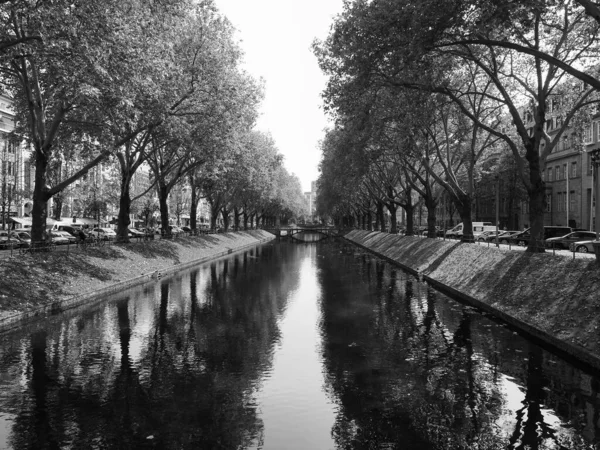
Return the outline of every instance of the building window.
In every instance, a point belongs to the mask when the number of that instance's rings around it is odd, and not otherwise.
[[[561,128],[563,124],[563,120],[562,116],[558,116],[555,118],[556,124],[556,128]]]
[[[571,163],[571,178],[576,178],[577,176],[577,163],[576,161]]]
[[[10,161],[3,161],[2,164],[2,173],[9,176],[13,176],[14,174],[14,163]]]
[[[548,182],[552,182],[553,181],[552,172],[552,168],[548,168],[547,173],[548,171]]]
[[[588,175],[591,175],[593,172],[593,165],[592,156],[589,152],[588,155]]]
[[[556,181],[560,180],[560,166],[556,166],[555,169],[555,179]]]
[[[575,191],[570,191],[569,200],[569,210],[572,211],[576,211],[577,209],[575,194]]]
[[[551,212],[552,210],[552,196],[551,194],[547,194],[546,197],[546,212]]]
[[[567,164],[564,164],[563,167],[562,174],[562,178],[567,179],[568,177],[568,175]]]
[[[592,143],[593,139],[592,138],[592,123],[584,128],[583,139],[583,144],[587,145]]]
[[[544,170],[541,174],[542,181],[546,181],[545,178],[545,174]]]

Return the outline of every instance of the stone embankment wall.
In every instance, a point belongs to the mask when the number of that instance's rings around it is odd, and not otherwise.
[[[537,254],[437,239],[398,236],[380,232],[352,231],[345,238],[399,265],[410,272],[423,275],[424,279],[438,289],[477,306],[499,317],[529,334],[550,344],[560,350],[600,370],[600,268],[593,259],[579,259],[547,253]]]
[[[58,251],[51,254],[29,254],[0,261],[0,272],[5,275],[0,281],[0,331],[23,325],[27,322],[59,313],[68,309],[102,300],[112,294],[142,283],[161,278],[201,263],[272,240],[275,236],[263,230],[254,230],[192,237],[184,237],[173,240],[157,240],[120,245],[89,248],[84,252],[70,252]]]

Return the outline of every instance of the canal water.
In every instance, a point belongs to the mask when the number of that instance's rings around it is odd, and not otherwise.
[[[565,361],[476,310],[453,301],[412,276],[355,247],[330,239],[318,243],[274,242],[124,292],[104,302],[0,335],[0,449],[481,449],[594,449],[599,444],[599,381],[596,375]]]

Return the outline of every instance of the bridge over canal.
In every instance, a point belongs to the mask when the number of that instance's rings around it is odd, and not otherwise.
[[[321,227],[317,228],[305,227],[307,228],[300,227],[290,228],[282,227],[277,228],[264,228],[264,230],[269,232],[275,235],[278,239],[285,238],[291,238],[295,239],[300,240],[298,235],[304,233],[313,234],[317,234],[321,235],[323,239],[330,237],[339,237],[344,235],[343,230],[337,228],[329,227]]]

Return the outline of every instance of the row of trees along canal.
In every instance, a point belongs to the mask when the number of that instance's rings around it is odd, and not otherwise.
[[[298,179],[283,168],[282,159],[269,135],[253,130],[263,93],[263,86],[241,69],[242,53],[233,37],[234,31],[229,21],[219,13],[212,0],[195,1],[143,2],[125,0],[36,2],[11,0],[0,3],[0,86],[13,98],[17,123],[13,138],[31,143],[35,173],[32,218],[32,240],[41,242],[47,216],[47,203],[101,163],[114,166],[118,182],[118,237],[126,242],[132,202],[146,193],[138,193],[132,198],[132,179],[144,163],[151,169],[151,183],[147,188],[158,193],[162,224],[169,224],[168,196],[178,184],[187,183],[191,189],[190,215],[192,228],[196,227],[196,208],[201,195],[208,200],[214,221],[220,212],[225,219],[232,214],[238,227],[240,219],[268,222],[299,213],[303,207],[301,186]]]
[[[383,0],[376,2],[359,0],[346,3],[343,13],[338,16],[327,39],[313,46],[322,68],[329,78],[323,97],[334,122],[322,144],[323,157],[319,182],[318,206],[319,212],[371,222],[371,214],[378,214],[381,223],[385,207],[392,216],[391,232],[395,232],[395,214],[398,206],[407,210],[407,233],[412,233],[413,192],[418,193],[427,209],[429,236],[435,236],[436,210],[442,196],[450,199],[465,226],[464,239],[472,239],[471,216],[478,183],[502,178],[504,183],[520,189],[529,204],[529,222],[533,231],[528,251],[540,251],[546,206],[544,171],[547,158],[569,134],[580,147],[584,127],[588,126],[598,100],[600,81],[598,73],[600,8],[587,0],[519,0],[511,2],[485,2],[466,0]],[[545,123],[554,116],[554,132],[550,135]],[[507,174],[513,173],[518,183],[506,183]],[[346,186],[360,186],[351,191]]]

